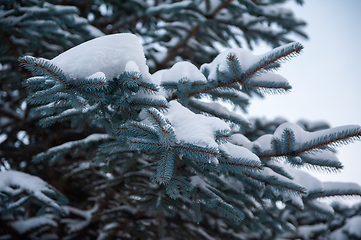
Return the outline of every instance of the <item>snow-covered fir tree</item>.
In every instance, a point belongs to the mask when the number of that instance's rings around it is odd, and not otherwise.
[[[319,199],[338,196],[361,196],[361,187],[353,183],[321,182],[303,170],[309,168],[319,171],[337,172],[343,167],[336,155],[335,148],[359,139],[361,135],[361,126],[351,125],[330,128],[327,124],[306,122],[291,123],[284,120],[245,119],[244,114],[254,95],[263,96],[269,93],[287,93],[292,85],[275,71],[285,61],[302,53],[303,45],[289,39],[288,34],[292,32],[306,37],[302,30],[305,23],[297,19],[290,10],[282,8],[283,1],[272,0],[248,1],[213,0],[179,1],[15,1],[2,1],[0,12],[1,51],[0,146],[1,167],[0,176],[0,239],[317,239],[360,239],[361,205],[349,207],[334,203],[330,205]],[[243,42],[251,48],[260,40],[271,44],[275,49],[257,56],[242,47]],[[217,44],[224,47],[239,46],[220,52]],[[225,107],[225,103],[234,107],[234,112]]]

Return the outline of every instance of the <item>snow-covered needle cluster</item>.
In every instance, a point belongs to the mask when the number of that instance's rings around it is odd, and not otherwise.
[[[235,237],[241,232],[246,236],[262,226],[269,235],[272,231],[291,230],[296,227],[288,220],[279,216],[276,204],[283,203],[285,208],[300,213],[311,213],[319,219],[330,219],[334,213],[333,208],[318,200],[324,197],[354,195],[361,195],[361,187],[355,184],[320,182],[301,169],[305,167],[334,172],[342,169],[342,165],[334,154],[334,147],[361,138],[361,126],[346,126],[309,132],[292,123],[283,123],[271,134],[266,134],[252,140],[246,136],[254,127],[241,113],[228,110],[219,100],[227,101],[240,110],[246,108],[251,94],[279,93],[288,91],[291,87],[286,79],[272,71],[284,60],[301,52],[303,48],[300,43],[290,43],[259,56],[242,49],[231,49],[218,55],[211,63],[205,63],[199,68],[189,62],[178,62],[170,68],[150,74],[145,59],[142,45],[135,35],[127,33],[103,36],[74,47],[51,60],[27,56],[19,57],[20,64],[38,75],[24,80],[24,86],[33,92],[28,96],[28,102],[38,105],[31,114],[41,118],[40,123],[45,127],[64,121],[70,121],[72,126],[80,131],[85,127],[90,126],[100,130],[84,139],[65,143],[34,156],[33,161],[39,162],[49,160],[54,164],[61,164],[65,156],[71,154],[75,159],[79,152],[86,152],[85,160],[76,162],[69,176],[82,172],[101,168],[104,176],[101,180],[90,182],[87,188],[95,193],[102,189],[107,189],[102,195],[94,195],[95,204],[88,214],[67,206],[61,208],[58,204],[60,195],[54,190],[43,187],[46,192],[51,191],[54,201],[42,201],[43,196],[37,192],[34,196],[42,207],[50,207],[63,214],[71,212],[86,219],[77,223],[76,228],[70,225],[75,221],[63,219],[71,231],[78,231],[100,215],[110,221],[104,227],[103,234],[119,227],[114,214],[124,208],[131,212],[134,219],[153,216],[159,224],[161,235],[175,234],[177,227],[171,225],[171,217],[187,223],[192,221],[216,228],[225,221],[228,225],[223,234]],[[16,198],[17,190],[6,191],[15,184],[7,179],[0,189],[11,197],[5,199],[4,212],[12,209],[27,197]],[[15,183],[29,194],[30,184]],[[192,233],[194,225],[189,225],[186,229]]]

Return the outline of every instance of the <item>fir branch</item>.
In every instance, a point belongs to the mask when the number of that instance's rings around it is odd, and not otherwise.
[[[157,85],[154,84],[141,81],[139,82],[138,83],[138,84],[141,88],[141,90],[147,93],[154,93],[158,92],[158,88]]]
[[[235,174],[233,177],[244,184],[245,186],[245,188],[249,188],[255,191],[256,192],[261,192],[264,187],[264,183],[259,181],[251,176],[244,172],[241,173],[243,174]]]
[[[92,99],[90,100],[95,100],[95,102],[100,102],[103,98],[103,94],[102,92],[94,91],[80,90],[79,92],[83,95],[89,98],[89,100]]]
[[[244,218],[244,214],[242,212],[231,205],[224,202],[219,202],[217,205],[221,211],[222,212],[228,217],[235,220],[239,221],[239,222],[243,220]]]
[[[246,87],[255,88],[260,87],[264,89],[272,89],[277,92],[282,90],[287,91],[291,88],[289,84],[280,82],[281,83],[263,82],[259,87],[255,82],[254,84],[249,80],[251,76],[263,69],[267,68],[269,66],[274,64],[274,63],[298,53],[304,48],[300,43],[292,43],[275,49],[269,53],[263,58],[245,72],[239,74],[235,74],[240,72],[237,67],[238,58],[234,55],[229,55],[227,58],[227,63],[230,68],[230,72],[233,74],[230,80],[220,82],[220,83],[214,86],[209,86],[200,90],[194,91],[189,94],[189,98],[190,97],[213,90],[218,88],[222,88],[230,86],[236,83],[240,84]],[[220,72],[221,76],[222,75],[226,74]],[[260,84],[261,82],[257,83]]]
[[[96,90],[100,90],[104,89],[107,85],[105,81],[107,79],[100,78],[102,79],[98,79],[97,78],[93,79],[86,79],[86,81],[79,80],[78,82],[74,83],[73,82],[71,87],[74,89],[81,88],[79,89]]]
[[[30,56],[22,56],[24,57],[19,57],[18,61],[20,62],[20,65],[31,71],[32,71],[37,74],[46,75],[53,77],[56,79],[61,83],[67,88],[69,87],[69,83],[61,69],[60,69],[49,61],[45,59],[32,57]]]
[[[207,103],[199,101],[195,99],[189,99],[188,103],[189,107],[190,107],[197,110],[201,112],[207,113],[216,117],[229,121],[233,122],[237,124],[243,129],[245,130],[250,129],[250,124],[246,119],[239,115],[235,113],[230,111],[221,105],[217,103]]]
[[[242,76],[242,70],[240,62],[236,55],[233,53],[229,53],[226,58],[226,60],[228,67],[231,71],[230,70],[231,78],[234,79],[239,77],[237,76]]]
[[[292,129],[286,128],[283,130],[282,139],[282,152],[289,154],[294,151],[295,139],[295,135]]]
[[[187,96],[191,97],[204,93],[206,93],[215,90],[215,89],[224,88],[231,86],[234,84],[238,83],[245,87],[246,89],[249,88],[251,89],[256,88],[264,89],[265,92],[272,91],[276,93],[285,91],[289,91],[292,87],[288,84],[282,84],[270,82],[269,83],[259,84],[254,83],[245,81],[246,77],[241,77],[237,76],[237,77],[230,80],[231,81],[223,82],[215,86],[210,86],[198,91],[194,91],[188,94],[190,95]],[[263,91],[261,90],[257,90],[261,93]],[[251,76],[250,74],[247,78]]]
[[[192,155],[192,153],[198,153],[203,156],[211,156],[216,157],[217,155],[217,151],[214,149],[210,148],[204,148],[197,146],[189,144],[184,144],[180,145],[177,145],[173,146],[173,148],[182,150],[182,152],[188,155]]]
[[[2,201],[5,205],[2,210],[6,212],[11,209],[16,208],[25,204],[29,201],[33,202],[44,208],[49,207],[55,212],[57,212],[62,215],[66,215],[67,211],[60,206],[68,203],[67,198],[61,194],[54,188],[40,178],[24,173],[16,171],[9,170],[0,172],[0,177],[2,184],[0,187]],[[7,194],[8,198],[2,198]],[[28,196],[21,196],[25,194]]]
[[[343,197],[350,196],[361,196],[361,188],[358,184],[354,183],[340,182],[324,182],[323,185],[323,189],[320,191],[315,191],[309,192],[308,196],[307,194],[307,199],[326,198],[334,197],[339,196]]]
[[[212,12],[210,16],[212,17],[210,18],[214,18],[223,8],[225,8],[232,3],[233,0],[229,0],[225,1],[221,4]]]
[[[150,117],[150,120],[157,125],[155,126],[159,128],[163,131],[164,131],[164,130],[163,126],[167,124],[165,119],[158,111],[154,109],[155,110],[151,109],[148,109],[147,112]]]
[[[290,186],[289,184],[277,183],[272,181],[272,183],[271,183],[268,181],[267,180],[273,180],[273,178],[269,178],[271,179],[268,179],[264,182],[268,183],[266,184],[279,188],[277,187],[292,191],[293,192],[298,192],[296,193],[303,195],[307,193],[305,192],[307,192],[305,188],[297,186],[297,185]]]
[[[249,69],[247,69],[247,72],[243,73],[242,78],[242,79],[246,79],[263,69],[272,64],[279,61],[296,54],[298,54],[302,51],[303,47],[300,43],[296,42],[297,43],[292,43],[276,48],[269,53],[264,58],[257,62],[257,65],[256,65]]]
[[[294,153],[298,154],[327,146],[334,146],[343,145],[352,142],[361,138],[361,129],[360,127],[356,127],[352,129],[348,129],[340,132],[337,132],[330,134],[322,136],[307,142],[299,149]],[[328,130],[324,130],[322,131],[326,131]]]
[[[30,90],[34,90],[34,91],[46,88],[46,83],[45,83],[47,79],[45,77],[41,76],[37,76],[29,78],[22,82],[22,84],[26,89]],[[49,81],[51,81],[50,79]]]
[[[317,215],[322,218],[326,218],[327,219],[332,217],[334,213],[332,207],[321,203],[316,200],[304,200],[304,206],[311,210],[314,215]]]
[[[161,85],[165,90],[172,91],[177,90],[177,87],[178,83],[176,82],[169,82],[165,81],[161,83]]]
[[[262,190],[264,187],[265,182],[261,180],[253,175],[250,174],[246,172],[241,172],[243,173],[239,176],[235,176],[238,178],[240,178],[241,181],[246,183],[258,191],[262,191]],[[255,183],[259,183],[258,185]],[[251,179],[252,181],[249,180]],[[243,180],[245,181],[242,181]]]
[[[157,141],[153,141],[144,139],[133,138],[129,138],[129,140],[128,141],[131,146],[135,146],[135,148],[150,150],[152,150],[159,151],[163,145]]]
[[[193,211],[194,217],[193,215],[194,219],[193,217],[194,222],[199,222],[203,219],[202,218],[200,207],[200,203],[197,197],[197,192],[195,192],[193,196]]]
[[[72,119],[76,117],[81,115],[81,113],[79,110],[72,108],[70,109],[68,109],[57,115],[44,118],[39,121],[40,125],[44,127],[47,127],[57,122],[60,122]]]
[[[243,90],[247,93],[251,91],[255,92],[261,96],[263,96],[270,93],[273,94],[283,93],[288,92],[291,88],[292,90],[291,84],[290,86],[288,82],[283,82],[267,81],[269,82],[263,81],[258,81],[260,82],[255,81],[251,78],[242,83],[243,87]]]
[[[326,147],[331,148],[334,146],[343,145],[352,142],[361,138],[361,128],[358,126],[349,126],[349,129],[341,129],[342,127],[335,128],[318,131],[319,137],[312,137],[309,141],[303,142],[301,146],[294,148],[294,150],[288,149],[287,138],[284,139],[286,143],[281,143],[281,141],[275,138],[271,142],[272,150],[261,154],[258,154],[260,159],[264,159],[282,157],[286,157],[288,156],[293,157],[301,155],[304,153],[311,153],[314,151],[322,151],[322,149]],[[341,168],[340,164],[335,166],[338,168]],[[311,160],[309,160],[308,164],[312,164]],[[336,130],[340,129],[340,131]],[[295,137],[297,138],[297,134]]]
[[[150,99],[145,98],[143,99],[133,99],[131,103],[130,102],[130,107],[133,108],[139,109],[142,108],[152,108],[163,109],[163,110],[167,109],[168,106],[167,106],[166,102],[160,99],[154,99],[148,98]]]
[[[68,142],[58,146],[50,148],[45,152],[39,154],[33,157],[32,161],[35,162],[39,162],[48,159],[52,157],[56,154],[60,154],[64,155],[69,152],[73,148],[85,145],[87,146],[106,140],[110,138],[109,135],[105,134],[92,134],[87,137],[81,140],[74,141]]]
[[[289,179],[293,180],[293,176],[291,175],[286,171],[278,164],[274,162],[270,161],[264,164],[275,172]]]
[[[131,127],[139,130],[144,133],[142,134],[145,136],[152,135],[153,137],[157,137],[157,135],[154,129],[142,123],[136,122],[134,121],[128,124],[130,128]],[[137,133],[139,132],[138,130]]]
[[[158,164],[157,172],[155,180],[161,184],[168,184],[170,179],[173,178],[175,169],[175,163],[174,161],[175,157],[172,152],[171,149],[167,148],[164,154],[159,161]]]
[[[118,151],[119,149],[120,148],[124,146],[124,143],[123,143],[119,141],[111,141],[113,142],[105,143],[99,146],[99,148],[100,152],[105,153],[113,152],[111,151],[114,149]]]
[[[182,178],[178,176],[173,178],[172,177],[172,181],[174,181],[180,184],[178,185],[181,186],[185,186],[186,188],[186,190],[190,190],[192,186],[191,187],[191,183],[190,183],[183,178]]]
[[[239,91],[234,90],[230,89],[228,90],[217,89],[209,91],[208,90],[207,94],[210,94],[213,100],[227,100],[231,102],[236,105],[240,106],[243,110],[249,105],[249,97],[245,94]]]
[[[55,96],[62,97],[64,97],[65,90],[63,85],[59,84],[57,84],[52,87],[52,88],[35,92],[35,93],[29,95],[27,99],[30,102],[28,103],[36,104],[40,104],[49,103],[54,101]]]
[[[218,159],[219,163],[219,164],[227,166],[225,167],[231,171],[236,172],[238,171],[238,167],[243,168],[247,168],[245,169],[240,171],[249,171],[249,169],[256,170],[261,170],[262,168],[258,165],[254,165],[254,162],[246,159],[237,159],[237,160],[224,157],[223,159]],[[234,168],[235,167],[237,168]]]
[[[258,174],[257,174],[249,172],[248,173],[244,173],[242,174],[254,180],[258,181],[276,188],[277,189],[281,189],[292,192],[293,193],[301,195],[305,195],[307,191],[306,189],[293,183],[289,181],[285,182],[275,175],[267,176],[268,175],[263,176],[262,173]]]
[[[291,208],[295,209],[300,212],[304,212],[304,207],[303,205],[301,206],[295,204],[290,200],[289,200],[285,202],[286,205],[291,207]]]
[[[320,151],[318,151],[314,153],[303,153],[299,154],[299,155],[304,163],[305,164],[318,170],[335,171],[343,169],[343,165],[342,164],[332,152],[318,150]]]

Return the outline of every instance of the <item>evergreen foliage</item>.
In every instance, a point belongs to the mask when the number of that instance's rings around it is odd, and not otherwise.
[[[320,199],[338,196],[361,196],[361,187],[352,183],[321,182],[301,169],[308,168],[332,172],[342,170],[342,164],[335,154],[335,148],[361,138],[361,127],[354,125],[331,128],[325,124],[301,121],[296,124],[280,119],[270,122],[260,119],[247,120],[239,111],[231,111],[222,104],[227,101],[237,109],[245,111],[253,96],[288,92],[292,87],[285,78],[274,72],[281,64],[302,52],[302,44],[289,41],[287,34],[293,32],[305,36],[301,28],[305,23],[296,19],[290,11],[278,7],[283,1],[200,1],[65,1],[69,6],[56,5],[63,1],[4,1],[0,10],[1,51],[5,53],[1,59],[2,85],[0,104],[1,136],[6,138],[0,145],[1,161],[0,182],[1,238],[58,239],[267,239],[275,238],[302,239],[329,237],[349,239],[361,237],[361,233],[355,226],[360,225],[360,205],[349,208],[338,204],[329,205]],[[243,40],[251,47],[261,39],[275,47],[273,51],[257,56],[242,48],[233,48],[220,53],[215,43],[228,47],[234,44],[240,47]],[[34,77],[26,76],[15,66],[15,57],[22,67],[34,73]],[[19,84],[19,77],[25,78],[21,83],[29,96],[14,90]],[[19,137],[20,130],[25,131],[29,139]],[[12,153],[14,149],[23,154]]]

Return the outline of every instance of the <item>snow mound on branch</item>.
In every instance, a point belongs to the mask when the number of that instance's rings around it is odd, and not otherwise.
[[[44,181],[41,179],[35,176],[20,172],[11,170],[7,171],[5,171],[0,173],[0,191],[3,192],[14,195],[24,190],[30,192],[35,195],[42,192],[43,191],[53,191],[47,187],[50,186]],[[13,186],[18,186],[15,188],[11,187]]]
[[[281,124],[275,131],[273,135],[273,138],[278,139],[282,139],[283,134],[286,129],[293,132],[295,136],[295,150],[308,142],[316,141],[315,140],[324,138],[328,136],[337,136],[338,133],[347,132],[351,130],[360,131],[360,126],[356,125],[348,125],[331,128],[318,131],[314,132],[310,132],[306,131],[299,126],[299,125],[288,122]]]
[[[169,107],[168,111],[164,114],[171,122],[175,130],[177,140],[182,141],[194,144],[203,147],[211,147],[218,148],[218,145],[215,140],[215,135],[216,131],[221,131],[223,130],[230,131],[230,127],[226,123],[219,119],[215,117],[208,117],[200,114],[196,114],[184,107],[179,103],[174,100],[169,103]]]
[[[20,234],[23,234],[33,229],[38,228],[42,226],[47,225],[55,227],[59,227],[58,226],[57,222],[52,219],[55,217],[55,216],[51,214],[44,214],[46,215],[34,217],[23,220],[16,221],[9,224]]]
[[[98,78],[106,78],[105,74],[102,72],[97,72],[93,74],[92,75],[87,77],[87,79]]]
[[[30,196],[35,198],[39,201],[51,207],[61,213],[66,214],[66,211],[56,202],[61,196],[61,194],[46,182],[39,178],[25,173],[12,170],[0,172],[0,193],[5,193],[11,196],[15,196],[20,194],[24,192],[28,193]],[[16,205],[24,200],[25,201],[27,197],[26,196],[12,204]],[[49,197],[52,196],[53,198]]]
[[[360,229],[361,223],[361,216],[355,216],[351,218],[350,218],[347,222],[345,226],[343,227],[344,231],[345,232],[346,232],[351,236],[358,238],[361,238],[361,227]]]
[[[175,64],[169,69],[169,70],[163,73],[162,78],[162,82],[177,82],[181,79],[187,80],[192,82],[195,81],[202,81],[206,82],[207,81],[205,77],[199,70],[196,66],[191,63],[187,62],[179,62]]]
[[[160,70],[154,73],[152,76],[153,83],[158,84],[156,85],[160,86],[158,91],[158,95],[161,95],[165,97],[166,98],[170,98],[172,94],[168,91],[167,91],[161,86],[163,75],[163,74],[167,72],[169,70],[164,69],[162,70]]]
[[[242,71],[245,71],[253,65],[261,60],[265,55],[266,54],[260,55],[254,55],[251,51],[239,48],[233,48],[235,49],[230,49],[225,51],[221,53],[210,63],[206,63],[202,65],[200,71],[204,72],[205,67],[206,68],[210,70],[209,77],[209,79],[217,79],[217,67],[220,72],[228,72],[228,65],[226,60],[230,54],[235,55],[238,59],[242,68]]]
[[[144,55],[143,48],[137,36],[129,33],[122,33],[118,34],[114,34],[101,37],[88,41],[70,49],[51,60],[51,62],[62,70],[68,79],[84,79],[98,72],[103,72],[107,79],[112,79],[115,77],[119,77],[120,74],[126,70],[139,70],[143,77],[144,81],[150,82],[150,76],[148,67],[146,64],[146,59]]]
[[[219,146],[219,149],[223,151],[232,157],[237,159],[241,158],[242,159],[252,160],[260,163],[258,164],[261,165],[260,161],[258,157],[258,156],[253,153],[248,149],[244,147],[235,145],[231,143],[226,143]]]
[[[312,192],[323,191],[324,187],[322,182],[308,173],[302,170],[294,168],[286,164],[282,164],[278,163],[275,162],[274,164],[281,166],[286,172],[290,173],[290,174],[293,178],[294,183],[301,186],[305,188],[310,192]]]

